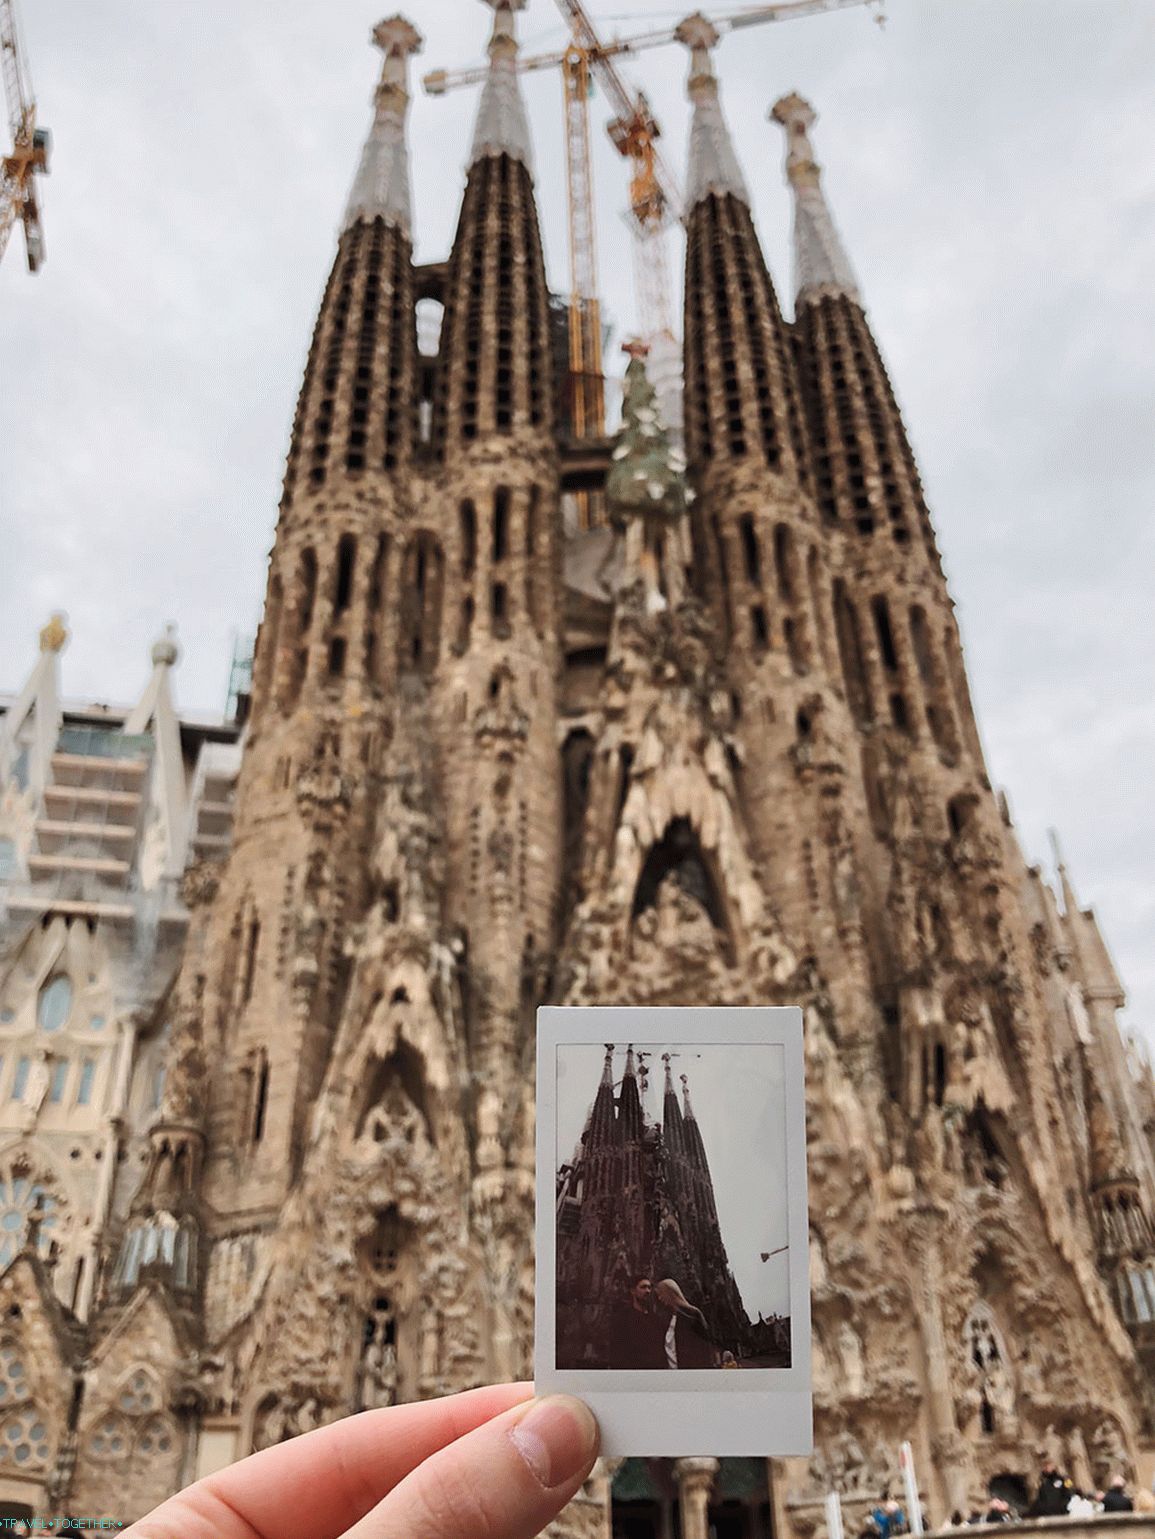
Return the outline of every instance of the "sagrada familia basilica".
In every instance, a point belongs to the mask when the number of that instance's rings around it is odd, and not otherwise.
[[[690,1539],[807,1539],[823,1530],[823,1494],[838,1489],[851,1522],[897,1478],[898,1443],[911,1439],[931,1519],[1024,1487],[1046,1448],[1083,1484],[1152,1476],[1155,1338],[1155,1095],[1149,1063],[1117,1027],[1123,992],[1092,914],[1027,864],[984,764],[952,607],[910,443],[821,183],[807,102],[790,95],[775,105],[795,208],[797,291],[787,320],[755,234],[747,183],[723,118],[707,20],[684,22],[692,106],[685,279],[684,460],[666,432],[640,355],[630,363],[617,443],[576,445],[566,431],[556,333],[535,208],[533,153],[515,65],[517,0],[490,0],[494,29],[456,236],[446,263],[414,265],[406,136],[407,60],[421,39],[400,17],[376,29],[385,66],[300,390],[245,723],[181,720],[172,703],[173,639],[157,642],[149,686],[131,711],[61,705],[62,623],[45,627],[35,668],[0,716],[0,1516],[75,1512],[131,1519],[195,1476],[348,1412],[528,1373],[532,1303],[534,1022],[538,1003],[792,1003],[805,1009],[816,1437],[813,1458],[602,1464],[554,1532],[579,1539],[618,1532]],[[562,510],[597,486],[607,517],[575,523]],[[442,310],[439,336],[417,335],[420,306]]]

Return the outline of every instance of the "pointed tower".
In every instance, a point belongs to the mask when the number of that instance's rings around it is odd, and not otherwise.
[[[233,1209],[281,1202],[299,1169],[311,1107],[323,1079],[349,981],[346,938],[373,898],[374,876],[362,853],[373,841],[385,744],[392,736],[399,684],[433,665],[437,650],[440,554],[434,534],[416,526],[412,479],[416,342],[408,154],[406,144],[407,62],[422,40],[405,18],[395,17],[378,25],[372,39],[384,55],[372,122],[344,214],[335,260],[318,316],[296,416],[256,658],[247,749],[239,781],[233,852],[209,913],[202,977],[184,979],[183,994],[201,1001],[206,1054],[221,1067],[210,1096],[205,1181],[209,1201]]]
[[[372,708],[397,675],[399,650],[412,652],[412,637],[399,637],[400,527],[406,520],[405,472],[412,462],[415,430],[416,355],[409,169],[405,124],[408,107],[407,59],[421,48],[420,36],[404,18],[395,17],[377,26],[372,37],[385,56],[372,123],[343,219],[336,256],[315,327],[290,444],[283,501],[255,667],[254,704],[262,737],[295,714],[341,694],[358,715]],[[416,624],[430,624],[437,574],[430,568],[406,599],[407,614],[428,593],[431,600]]]
[[[700,13],[681,23],[676,34],[690,51],[689,94],[693,109],[686,191],[685,384],[685,437],[690,474],[704,506],[693,515],[697,560],[733,663],[754,669],[773,653],[775,671],[806,671],[816,648],[815,623],[805,591],[807,550],[813,536],[814,513],[808,498],[809,455],[788,330],[753,225],[748,192],[722,112],[711,52],[720,34]]]
[[[531,1059],[537,969],[552,943],[559,863],[560,773],[556,754],[558,644],[559,462],[552,421],[553,386],[544,262],[534,198],[531,145],[516,65],[515,17],[525,0],[486,0],[494,13],[489,68],[479,107],[460,216],[448,270],[433,429],[437,505],[445,517],[447,655],[438,680],[450,859],[467,877],[448,892],[450,922],[460,927],[471,979],[471,1034],[481,1072],[494,1084]]]
[[[933,751],[955,760],[964,753],[981,774],[982,753],[967,690],[958,637],[913,452],[849,262],[825,197],[809,134],[817,115],[806,100],[794,93],[779,100],[770,112],[787,136],[786,175],[794,196],[794,227],[797,349],[815,467],[815,493],[825,528],[841,533],[844,573],[835,590],[835,629],[848,699],[860,725],[891,724],[910,740],[928,739]]]

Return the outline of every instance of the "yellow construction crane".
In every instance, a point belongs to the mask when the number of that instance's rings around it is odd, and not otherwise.
[[[48,171],[51,140],[47,129],[37,127],[35,104],[16,26],[14,0],[0,0],[0,55],[12,148],[0,161],[0,260],[4,253],[14,224],[19,220],[23,223],[28,267],[31,272],[36,273],[45,260],[44,238],[37,195],[36,179],[39,173]]]
[[[673,332],[665,231],[682,213],[680,186],[656,145],[661,131],[644,93],[631,91],[614,62],[618,58],[675,42],[678,28],[666,27],[602,43],[583,0],[556,0],[571,30],[571,41],[564,50],[518,58],[521,73],[560,67],[563,77],[571,276],[570,319],[571,410],[574,432],[577,437],[597,437],[605,432],[604,386],[600,306],[597,273],[588,101],[593,77],[599,81],[614,114],[608,125],[609,138],[631,167],[629,205],[634,245],[638,334],[646,343]],[[881,0],[783,0],[709,18],[721,35],[741,28],[877,3]],[[483,66],[454,71],[436,70],[424,76],[424,88],[431,96],[485,81],[488,70]]]

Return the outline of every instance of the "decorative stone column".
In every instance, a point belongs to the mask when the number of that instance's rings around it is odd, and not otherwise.
[[[714,1457],[687,1457],[676,1460],[675,1471],[679,1487],[682,1539],[709,1539],[708,1508],[714,1482],[720,1467],[720,1461]]]

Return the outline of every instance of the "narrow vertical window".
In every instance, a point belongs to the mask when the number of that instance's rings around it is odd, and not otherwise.
[[[504,487],[497,487],[494,498],[492,540],[492,558],[495,563],[503,561],[508,554],[509,538],[510,496],[509,490]]]
[[[874,720],[870,699],[857,613],[842,580],[837,579],[833,589],[834,609],[838,646],[847,696],[853,714],[860,725],[866,725]]]
[[[462,502],[459,512],[462,574],[467,577],[472,576],[475,569],[477,549],[476,542],[476,512],[474,504],[471,500],[467,499]]]
[[[30,1065],[29,1057],[23,1056],[18,1059],[13,1079],[10,1095],[10,1100],[18,1100],[22,1098],[26,1088]]]
[[[740,518],[739,525],[746,577],[749,583],[755,586],[761,586],[761,562],[759,544],[752,514],[745,514]]]
[[[95,1061],[91,1059],[84,1059],[81,1066],[76,1098],[77,1105],[86,1105],[90,1104],[95,1074]]]
[[[755,649],[759,652],[765,652],[769,646],[769,628],[765,609],[760,603],[751,607],[750,612],[753,638]]]
[[[718,568],[719,586],[719,596],[723,621],[728,630],[731,624],[731,606],[726,544],[717,515],[711,517],[711,526]]]
[[[53,1065],[48,1098],[50,1103],[59,1104],[63,1099],[69,1068],[69,1060],[59,1060]]]
[[[883,663],[889,672],[898,672],[898,658],[891,625],[887,600],[882,596],[877,596],[872,601],[871,608]]]
[[[491,610],[494,633],[502,637],[508,635],[508,612],[507,591],[505,583],[493,583],[491,597]]]
[[[242,994],[242,1003],[247,1004],[252,997],[260,938],[260,921],[254,917],[249,924],[246,944]]]
[[[338,545],[336,577],[334,591],[334,613],[341,614],[350,606],[352,596],[356,548],[356,538],[349,534],[343,534]]]
[[[310,547],[301,554],[298,576],[297,635],[302,638],[306,635],[311,624],[316,594],[317,563],[314,551]]]
[[[267,1108],[269,1081],[269,1068],[267,1060],[262,1052],[256,1080],[251,1135],[251,1140],[254,1145],[261,1142],[264,1132]]]
[[[794,568],[794,552],[791,532],[787,525],[779,523],[775,528],[774,543],[775,569],[779,595],[785,603],[793,603],[795,598]]]

